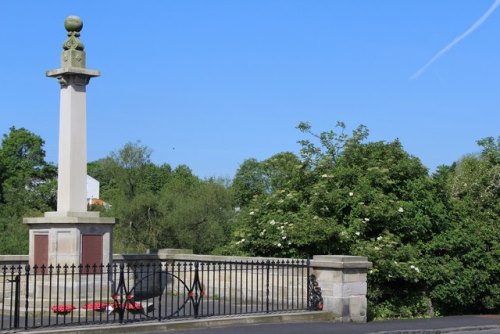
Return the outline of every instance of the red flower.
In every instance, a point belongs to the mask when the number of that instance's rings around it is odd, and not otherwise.
[[[71,312],[72,310],[76,309],[76,307],[72,305],[68,304],[64,305],[55,305],[51,307],[52,312],[60,314],[67,314]]]
[[[142,307],[141,303],[137,302],[133,303],[134,304],[130,303],[127,303],[126,305],[126,309],[129,310],[142,310],[143,307]]]
[[[108,303],[97,302],[95,303],[91,303],[83,305],[82,308],[84,309],[98,311],[103,311],[107,309]]]
[[[134,296],[132,294],[128,294],[127,297],[128,300],[132,300]]]
[[[114,300],[118,300],[118,296],[119,298],[118,294],[114,294],[113,297]]]

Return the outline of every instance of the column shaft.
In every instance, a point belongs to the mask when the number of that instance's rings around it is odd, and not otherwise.
[[[87,208],[86,187],[87,163],[86,134],[86,85],[88,81],[78,75],[68,74],[64,76],[64,82],[61,82],[60,101],[60,121],[58,179],[58,189],[57,212],[86,212]]]

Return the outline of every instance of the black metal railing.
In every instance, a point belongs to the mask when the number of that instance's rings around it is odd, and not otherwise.
[[[46,266],[13,265],[1,267],[0,280],[0,327],[2,331],[64,325],[81,325],[103,323],[122,323],[149,320],[163,321],[173,319],[236,315],[254,313],[271,313],[322,309],[321,293],[311,269],[309,260],[291,260],[238,261],[183,261],[136,263],[132,262],[108,265],[83,266],[67,265]]]

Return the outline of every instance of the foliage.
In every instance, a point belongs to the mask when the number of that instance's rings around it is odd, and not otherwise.
[[[189,248],[196,252],[207,253],[227,241],[227,224],[232,214],[230,194],[224,185],[216,180],[201,180],[195,176],[187,166],[182,165],[172,170],[169,165],[157,166],[150,161],[151,150],[139,143],[128,143],[120,150],[103,159],[90,163],[87,172],[101,182],[102,198],[111,205],[111,209],[103,214],[117,217],[117,223],[114,230],[114,252],[143,252],[148,249],[165,248]]]
[[[181,177],[174,177],[164,188],[161,194],[160,201],[162,205],[165,223],[162,235],[171,248],[189,248],[198,253],[209,253],[215,248],[227,242],[228,238],[228,225],[233,214],[229,192],[220,181],[211,179],[203,181],[196,179],[188,183]]]
[[[27,229],[22,223],[22,216],[36,216],[45,211],[50,211],[54,209],[56,204],[56,177],[56,168],[45,161],[44,141],[38,136],[23,128],[17,129],[12,126],[8,134],[4,134],[0,149],[0,253],[9,254],[27,253],[28,249],[27,234]]]
[[[479,155],[470,155],[463,158],[449,168],[441,169],[436,175],[436,179],[440,181],[446,191],[444,195],[448,208],[450,224],[448,229],[437,235],[426,246],[426,260],[431,264],[428,268],[428,284],[431,297],[444,313],[483,312],[498,312],[500,305],[500,199],[500,136],[495,143],[491,136],[477,142],[483,148]]]
[[[339,122],[336,130],[315,134],[308,123],[300,123],[298,129],[311,136],[312,140],[301,140],[300,158],[290,153],[281,153],[263,161],[247,160],[236,174],[233,189],[242,207],[236,219],[232,242],[220,251],[226,254],[309,257],[316,254],[348,254],[368,256],[374,265],[368,277],[370,311],[373,318],[428,316],[469,312],[485,312],[498,311],[500,306],[498,278],[499,264],[499,173],[498,154],[500,145],[489,137],[478,142],[484,148],[480,155],[467,157],[451,167],[442,167],[432,177],[419,160],[406,152],[398,140],[391,142],[365,142],[369,132],[362,125],[347,136],[344,123]]]
[[[334,130],[316,134],[308,123],[302,122],[297,128],[308,137],[299,141],[300,153],[282,152],[262,161],[250,159],[243,161],[229,189],[227,180],[212,179],[200,180],[184,164],[173,169],[168,164],[158,165],[151,161],[152,150],[138,142],[130,143],[107,157],[88,164],[88,173],[100,181],[102,198],[111,208],[91,207],[103,215],[115,217],[114,252],[141,252],[153,248],[192,248],[196,253],[304,257],[320,254],[347,254],[367,256],[374,264],[368,275],[370,318],[392,318],[500,311],[500,138],[487,137],[478,141],[481,150],[478,154],[465,156],[450,166],[440,166],[432,176],[419,159],[406,152],[399,140],[388,142],[368,142],[368,128],[360,126],[348,134],[344,123],[339,122]],[[22,216],[33,216],[56,209],[56,168],[45,161],[42,138],[24,129],[12,128],[3,138],[0,148],[0,253],[26,253],[28,249],[27,227],[21,223]]]

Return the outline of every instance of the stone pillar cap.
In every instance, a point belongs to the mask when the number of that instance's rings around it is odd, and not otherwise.
[[[367,257],[361,256],[339,255],[314,255],[311,263],[313,267],[324,268],[346,268],[357,269],[372,268],[372,262],[369,262]]]
[[[97,77],[101,75],[100,71],[99,70],[95,70],[83,68],[75,67],[62,67],[64,68],[60,68],[46,71],[46,76],[49,77],[58,77],[67,74],[76,74],[83,75],[91,77]]]
[[[368,258],[364,256],[341,255],[313,255],[313,260],[327,261],[340,262],[367,262]]]

